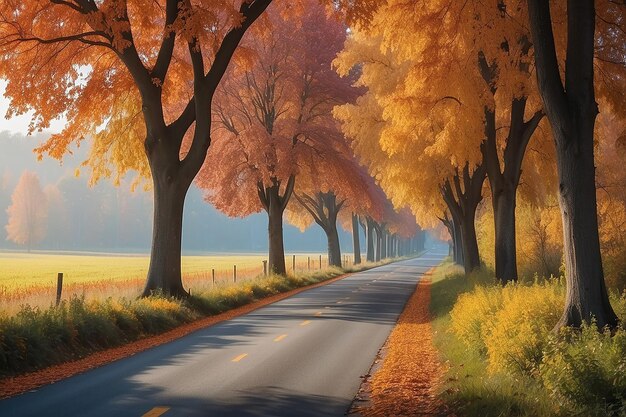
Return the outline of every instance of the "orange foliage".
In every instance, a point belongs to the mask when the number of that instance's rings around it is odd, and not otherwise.
[[[7,211],[9,218],[6,226],[7,234],[7,239],[12,241],[20,245],[26,245],[30,251],[31,246],[41,241],[46,236],[47,220],[47,201],[46,196],[41,187],[38,177],[34,172],[24,171],[20,178],[18,183],[12,196],[12,204],[8,207]]]

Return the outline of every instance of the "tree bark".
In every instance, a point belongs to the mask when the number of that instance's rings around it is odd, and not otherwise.
[[[306,194],[296,195],[296,199],[311,215],[316,223],[322,228],[327,236],[329,265],[333,266],[342,267],[340,244],[336,225],[338,215],[346,200],[337,203],[337,197],[333,191],[327,192],[319,192],[314,196],[310,196]]]
[[[329,264],[332,266],[342,267],[341,252],[340,245],[336,223],[329,226],[329,228],[327,232],[328,248]]]
[[[454,186],[447,179],[441,188],[441,193],[453,216],[455,223],[459,225],[460,233],[460,238],[463,248],[463,263],[466,276],[474,270],[480,267],[480,258],[475,229],[475,216],[478,205],[482,199],[482,188],[486,175],[485,166],[482,164],[475,168],[473,173],[470,173],[468,164],[464,168],[462,174],[458,173],[452,178]]]
[[[270,272],[279,275],[286,275],[283,227],[283,214],[293,193],[295,182],[295,176],[291,175],[288,180],[282,195],[280,193],[281,185],[281,181],[275,178],[271,179],[272,184],[267,188],[261,181],[257,185],[257,190],[259,198],[264,209],[268,215],[268,230],[269,248],[268,259]]]
[[[360,264],[361,262],[360,237],[359,239],[359,223],[358,216],[352,212],[352,230],[353,240],[354,260],[354,264]]]
[[[279,192],[277,187],[270,187],[268,195],[269,196],[268,221],[269,255],[268,253],[269,272],[279,275],[286,275],[286,269],[284,245],[283,222],[283,211],[281,202]]]
[[[146,283],[142,295],[143,297],[159,292],[169,296],[184,297],[188,295],[182,284],[181,261],[183,211],[185,197],[193,178],[182,170],[178,158],[168,158],[166,154],[168,147],[173,140],[165,135],[163,140],[154,146],[145,148],[150,163],[153,183],[154,207],[152,243],[150,261]]]
[[[487,172],[492,198],[492,204],[494,215],[496,276],[503,284],[518,280],[516,250],[516,235],[515,218],[516,194],[520,179],[522,162],[530,139],[544,115],[542,111],[537,111],[530,120],[524,121],[527,97],[513,98],[511,103],[509,133],[505,143],[505,148],[503,154],[503,164],[501,164],[497,146],[496,116],[494,108],[485,107],[485,140],[481,146],[482,155]],[[497,71],[496,65],[488,63],[485,55],[481,52],[478,57],[478,64],[480,72],[492,95],[496,94],[496,86],[494,82]],[[528,54],[531,45],[526,38],[520,40],[524,55]],[[521,71],[528,72],[528,65],[525,61],[519,64]]]
[[[384,227],[385,226],[381,226],[381,259],[386,259],[387,257],[388,233],[387,235],[387,233]]]
[[[381,255],[382,237],[381,228],[379,224],[375,222],[374,228],[375,232],[376,239],[375,256],[375,261],[380,263],[381,259]]]
[[[463,263],[466,273],[472,272],[480,267],[480,259],[475,227],[475,211],[468,211],[464,216],[461,223],[461,232],[463,248]]]
[[[604,279],[599,240],[597,213],[594,155],[594,130],[595,120],[598,112],[594,89],[594,75],[595,9],[593,0],[569,0],[567,5],[568,15],[568,34],[564,85],[561,79],[553,36],[549,2],[538,0],[528,0],[531,31],[534,44],[537,79],[545,110],[551,125],[556,146],[559,187],[559,197],[564,237],[564,250],[567,285],[564,312],[556,327],[570,326],[579,327],[594,320],[600,328],[606,326],[614,328],[618,320],[610,304]]]
[[[374,229],[374,221],[367,215],[365,223],[367,242],[367,249],[366,260],[369,262],[375,262],[374,239],[374,235],[373,237]]]

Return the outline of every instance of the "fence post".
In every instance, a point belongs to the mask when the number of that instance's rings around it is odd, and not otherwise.
[[[237,269],[236,265],[234,265],[233,268],[233,282],[236,283]]]
[[[322,255],[320,255],[319,258],[319,268],[321,271],[322,267]]]
[[[215,269],[212,269],[212,285],[215,286]]]
[[[307,257],[308,269],[309,271],[311,268],[310,257],[311,256]]]
[[[293,255],[292,260],[292,265],[293,271],[295,274],[296,266],[296,255]]]
[[[62,292],[63,280],[63,275],[65,275],[61,272],[59,272],[57,276],[57,288],[56,299],[56,303],[57,307],[60,304]]]
[[[264,276],[267,276],[267,260],[263,260],[263,270]]]

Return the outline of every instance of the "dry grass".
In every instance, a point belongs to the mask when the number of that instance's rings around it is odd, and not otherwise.
[[[143,287],[149,263],[148,256],[36,254],[0,252],[0,313],[11,315],[18,311],[21,305],[29,305],[35,307],[47,307],[55,300],[57,273],[64,272],[63,299],[68,299],[74,296],[83,296],[87,299],[105,299],[110,296],[132,298],[138,295]],[[214,286],[228,285],[234,281],[233,266],[237,265],[237,281],[253,280],[263,274],[263,262],[267,257],[261,254],[227,254],[206,256],[184,256],[182,260],[183,278],[184,286],[194,292],[206,290]],[[296,254],[296,272],[316,271],[320,269],[320,255],[322,270],[328,266],[326,255],[314,254]],[[293,256],[289,254],[286,258],[286,264],[289,271],[293,270]]]

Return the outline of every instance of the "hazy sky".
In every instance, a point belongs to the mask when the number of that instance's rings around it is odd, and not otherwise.
[[[28,128],[30,121],[30,114],[23,115],[7,119],[5,117],[9,104],[9,100],[3,96],[6,88],[7,82],[4,80],[0,79],[0,131],[7,131],[15,133],[27,134]],[[51,123],[50,129],[45,130],[53,133],[60,131],[63,126],[64,121],[58,121]]]

